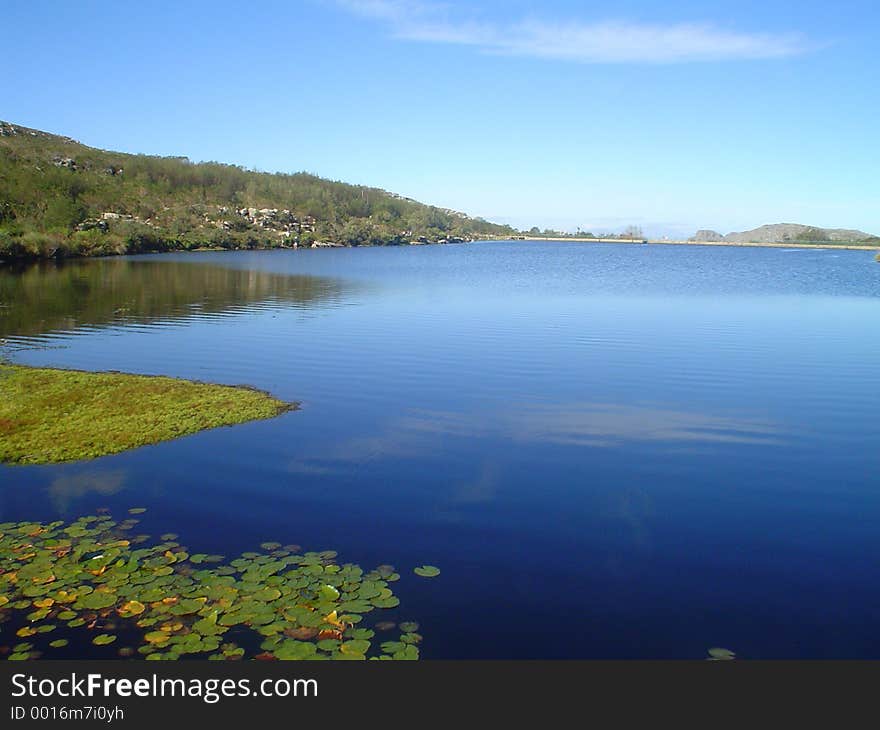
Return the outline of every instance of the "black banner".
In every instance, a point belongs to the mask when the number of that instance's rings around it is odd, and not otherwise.
[[[788,725],[797,718],[833,720],[835,726],[872,709],[874,688],[880,675],[880,664],[849,662],[806,663],[794,662],[379,662],[353,663],[289,662],[4,662],[0,668],[0,727],[56,726],[157,727],[160,723],[175,728],[198,722],[220,727],[246,727],[252,724],[293,726],[302,722],[318,722],[320,727],[415,727],[430,721],[467,725],[478,718],[492,718],[493,724],[575,719],[578,723],[617,727],[623,723],[689,719],[707,724],[736,720],[763,726],[772,716]]]

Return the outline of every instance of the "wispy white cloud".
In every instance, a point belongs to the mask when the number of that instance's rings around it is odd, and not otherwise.
[[[618,20],[587,22],[580,20],[556,21],[528,18],[505,24],[464,17],[449,6],[417,0],[336,0],[337,4],[358,15],[385,23],[393,37],[405,40],[471,46],[486,53],[522,56],[586,63],[672,63],[785,58],[805,52],[809,47],[803,34],[791,32],[777,33],[727,30],[708,23],[641,23]]]

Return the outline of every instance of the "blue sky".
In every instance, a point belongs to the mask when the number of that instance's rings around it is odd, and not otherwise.
[[[12,0],[4,6],[4,74],[0,119],[68,135],[102,148],[230,162],[267,171],[307,170],[326,177],[381,187],[428,202],[515,225],[610,231],[634,222],[653,235],[680,235],[705,227],[727,232],[782,221],[880,232],[880,194],[876,34],[880,21],[876,0],[832,3],[737,0],[619,0],[615,2],[406,0],[302,0],[298,2],[57,2]]]

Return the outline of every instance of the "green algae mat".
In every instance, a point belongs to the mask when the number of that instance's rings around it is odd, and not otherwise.
[[[222,556],[190,552],[173,533],[155,539],[133,533],[137,520],[130,516],[118,521],[107,514],[96,514],[73,521],[1,523],[0,532],[0,655],[10,660],[47,658],[128,657],[162,660],[205,658],[214,660],[419,659],[420,627],[415,621],[368,621],[371,614],[397,608],[400,602],[390,585],[401,578],[393,566],[383,565],[367,572],[358,565],[338,561],[336,551],[304,552],[297,546],[269,542],[230,561]],[[140,515],[142,507],[129,512]]]
[[[201,383],[165,377],[134,375],[111,372],[87,372],[0,364],[0,462],[19,464],[44,464],[95,458],[213,428],[273,417],[296,407],[254,389]]]

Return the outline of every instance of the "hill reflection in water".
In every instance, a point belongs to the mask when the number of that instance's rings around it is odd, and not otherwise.
[[[31,337],[92,327],[97,328],[135,323],[146,324],[216,316],[268,307],[310,307],[337,304],[352,285],[340,279],[232,268],[211,264],[170,260],[105,259],[92,261],[43,264],[18,272],[0,269],[0,337]]]

